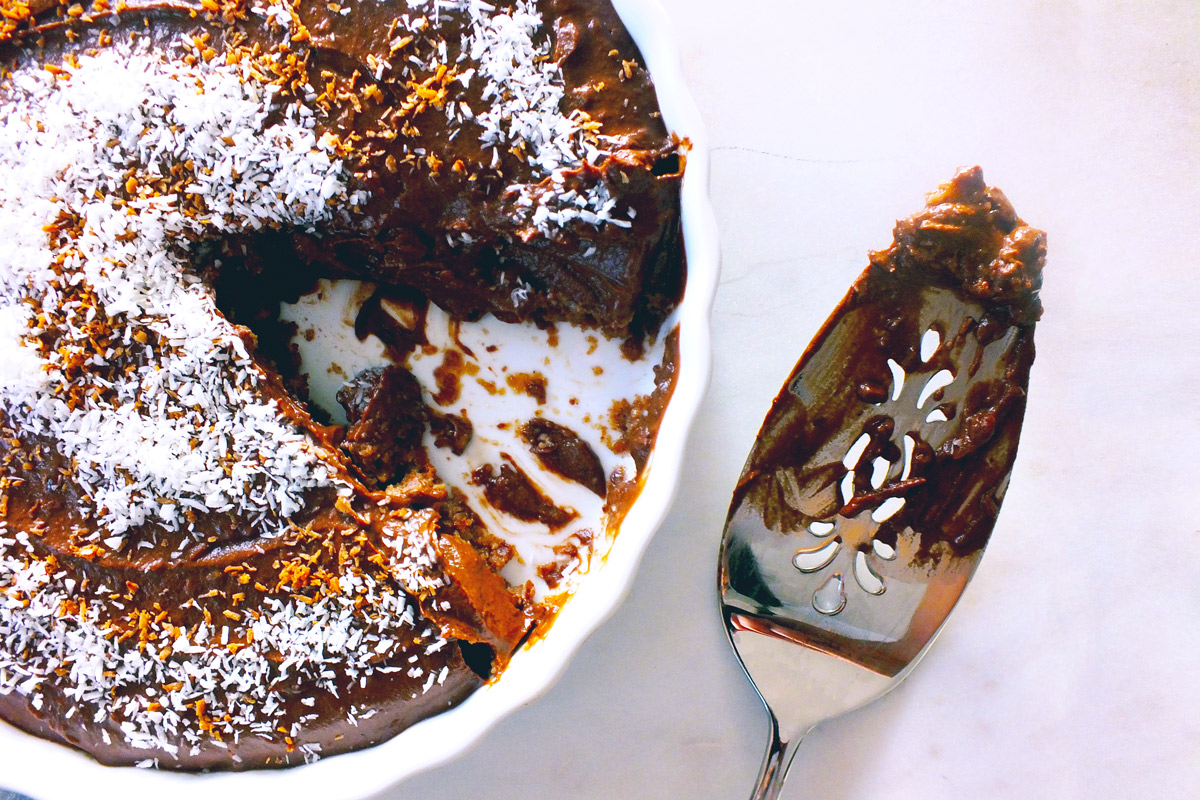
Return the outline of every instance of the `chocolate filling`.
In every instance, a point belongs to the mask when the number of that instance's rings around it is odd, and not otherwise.
[[[678,303],[684,283],[678,192],[685,159],[663,125],[640,54],[608,2],[541,0],[536,4],[562,75],[561,112],[603,134],[603,153],[546,178],[526,146],[481,148],[478,125],[454,116],[455,105],[486,107],[482,80],[453,82],[447,69],[410,77],[380,63],[446,45],[442,65],[457,65],[469,19],[444,11],[427,36],[406,37],[396,22],[405,5],[302,3],[292,10],[286,36],[242,6],[140,1],[82,11],[37,4],[13,10],[0,25],[0,59],[15,72],[44,69],[57,78],[79,57],[133,40],[165,53],[186,37],[201,58],[229,64],[270,50],[277,73],[257,78],[315,113],[317,137],[336,143],[351,173],[346,192],[362,202],[316,230],[297,225],[185,242],[193,274],[213,287],[217,311],[235,324],[261,378],[255,392],[321,451],[327,471],[351,489],[313,488],[279,535],[267,535],[222,502],[186,510],[186,531],[147,520],[130,527],[121,544],[96,546],[92,496],[70,477],[75,467],[52,439],[14,425],[0,412],[0,532],[29,538],[25,558],[72,587],[59,612],[85,620],[89,607],[107,609],[100,628],[150,674],[162,664],[181,665],[201,642],[235,665],[239,652],[254,650],[253,622],[268,617],[277,627],[342,602],[373,637],[350,669],[332,659],[320,686],[290,669],[287,653],[269,653],[270,675],[216,675],[207,694],[182,681],[161,686],[127,680],[98,706],[73,695],[82,656],[69,652],[56,680],[42,680],[35,691],[0,691],[0,717],[34,734],[77,746],[108,765],[153,761],[162,767],[195,770],[285,766],[374,744],[459,702],[502,670],[513,650],[553,614],[497,575],[512,554],[436,475],[419,443],[430,427],[438,445],[461,453],[472,437],[470,421],[426,409],[413,378],[399,366],[355,376],[339,397],[351,424],[337,427],[305,402],[306,387],[277,309],[310,289],[317,278],[357,278],[378,287],[360,315],[361,333],[378,332],[396,357],[418,346],[427,301],[465,320],[490,312],[503,320],[588,325],[639,348]],[[573,514],[532,493],[508,463],[489,481],[488,498],[518,516],[561,526]],[[603,495],[593,462],[568,434],[546,430],[534,437],[551,468]],[[96,340],[115,376],[144,365],[166,344],[149,337],[129,343]],[[640,473],[671,383],[660,380],[657,411],[628,422]],[[574,216],[571,198],[604,192],[613,200],[606,220]],[[114,178],[120,202],[138,203],[137,164]],[[462,370],[450,357],[438,381],[447,398],[455,395]],[[387,592],[407,599],[409,612],[375,606]],[[156,733],[135,738],[125,724],[136,715]],[[355,636],[321,617],[323,637]],[[265,704],[274,710],[266,728],[252,719]],[[396,549],[407,553],[402,575],[391,561]],[[539,218],[539,202],[563,220]],[[63,237],[80,221],[60,220]]]

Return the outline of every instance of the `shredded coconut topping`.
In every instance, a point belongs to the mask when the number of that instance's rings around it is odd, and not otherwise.
[[[256,619],[246,626],[219,619],[187,629],[152,620],[133,647],[123,643],[122,628],[110,622],[123,616],[123,603],[117,599],[77,603],[71,574],[35,557],[25,532],[10,537],[0,522],[0,662],[0,694],[19,693],[41,706],[42,685],[48,681],[66,687],[63,692],[96,724],[116,720],[129,745],[178,755],[181,742],[194,754],[216,736],[233,742],[240,734],[276,738],[282,722],[289,735],[298,736],[302,723],[285,718],[285,697],[275,687],[296,680],[308,692],[337,695],[346,683],[399,668],[382,666],[383,658],[405,652],[425,653],[446,643],[433,628],[421,625],[411,600],[365,573],[351,572],[342,576],[337,594],[326,594],[314,603],[268,598]]]
[[[394,549],[395,558],[391,562],[390,574],[414,596],[428,595],[447,584],[440,572],[439,557],[433,545],[433,538],[435,534],[436,514],[430,508],[411,512],[406,518],[388,522],[384,527],[384,543]]]
[[[103,526],[114,536],[151,522],[174,531],[187,523],[183,510],[241,513],[259,526],[276,525],[302,508],[305,493],[332,482],[313,445],[258,390],[263,379],[234,326],[216,313],[210,289],[186,272],[189,240],[282,224],[312,226],[328,217],[329,202],[346,192],[342,167],[316,139],[301,106],[288,106],[279,121],[267,125],[273,96],[228,66],[187,66],[146,52],[114,47],[81,59],[66,78],[31,69],[18,72],[0,114],[0,264],[0,335],[16,376],[0,385],[0,408],[29,434],[54,439]],[[183,173],[166,194],[151,190]],[[54,227],[63,219],[79,221],[68,231]],[[45,373],[41,381],[31,378],[36,361]],[[44,323],[31,322],[36,309]]]
[[[613,217],[616,204],[603,182],[597,182],[583,193],[563,187],[566,173],[587,163],[596,164],[608,153],[598,147],[585,124],[587,119],[577,112],[566,116],[561,109],[565,90],[560,64],[551,58],[553,44],[544,31],[543,19],[533,0],[517,0],[508,13],[487,12],[485,4],[464,0],[472,19],[471,32],[463,42],[464,55],[478,63],[477,72],[483,83],[482,98],[490,106],[473,118],[482,129],[480,139],[488,148],[515,147],[528,151],[527,164],[538,169],[546,180],[536,185],[515,184],[509,189],[519,194],[518,208],[532,208],[532,224],[547,237],[576,219],[598,227],[605,221],[627,228],[630,222]]]
[[[14,72],[0,104],[0,356],[0,416],[31,440],[53,441],[67,468],[63,478],[82,490],[96,528],[88,537],[118,552],[142,529],[194,532],[193,512],[237,514],[264,535],[298,535],[290,520],[314,488],[339,486],[318,447],[263,397],[264,374],[251,360],[238,330],[216,312],[211,291],[187,270],[194,244],[221,235],[284,225],[312,230],[346,200],[346,173],[328,145],[315,137],[310,109],[276,102],[273,88],[258,83],[241,67],[182,59],[191,43],[163,54],[119,43],[50,72],[28,67]],[[96,724],[115,720],[129,745],[171,756],[250,734],[272,739],[297,737],[311,717],[289,718],[280,686],[292,682],[335,697],[346,680],[364,683],[398,653],[424,653],[446,642],[437,630],[421,623],[414,602],[384,573],[353,560],[315,594],[297,585],[270,587],[261,607],[179,628],[166,613],[148,616],[125,595],[101,585],[82,600],[79,576],[52,557],[39,558],[26,531],[11,534],[0,520],[0,694],[19,693],[40,709],[49,681]],[[305,761],[319,757],[320,745],[296,746]],[[204,610],[192,600],[191,617]]]
[[[582,129],[577,118],[565,116],[561,109],[565,90],[560,65],[550,58],[552,47],[549,37],[543,34],[543,20],[532,0],[518,0],[509,13],[486,13],[475,3],[466,2],[472,21],[471,31],[463,46],[464,54],[478,64],[477,71],[483,83],[482,98],[490,107],[475,116],[475,122],[483,129],[479,139],[488,147],[520,145],[529,151],[528,162],[549,176],[564,168],[578,167],[585,159],[594,164],[603,153],[580,138]]]

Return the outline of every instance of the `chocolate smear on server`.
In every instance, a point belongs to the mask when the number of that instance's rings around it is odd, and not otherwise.
[[[341,397],[352,424],[331,427],[310,415],[284,328],[265,310],[314,281],[353,278],[381,287],[361,323],[379,331],[395,356],[421,346],[421,317],[429,299],[462,320],[492,313],[505,320],[584,325],[632,343],[654,334],[681,296],[684,278],[677,191],[686,159],[664,127],[640,55],[609,3],[517,0],[501,8],[465,0],[364,4],[147,0],[86,6],[9,3],[0,20],[0,169],[0,402],[0,717],[26,731],[79,748],[104,763],[202,771],[290,766],[375,744],[459,702],[496,674],[546,609],[506,584],[497,572],[512,555],[438,476],[416,444],[427,425],[453,450],[467,447],[470,426],[427,414],[408,374],[398,368],[357,376]],[[524,496],[513,507],[554,522],[571,516]],[[455,394],[462,376],[449,364],[444,391]]]
[[[1016,455],[1034,352],[1033,332],[1042,310],[1038,295],[1046,253],[1046,234],[1023,223],[1001,191],[986,185],[980,168],[963,169],[929,196],[924,210],[896,224],[894,244],[870,255],[870,264],[808,347],[772,407],[739,482],[730,515],[754,508],[768,529],[790,535],[806,531],[880,561],[884,575],[893,563],[914,566],[932,560],[967,556],[987,545]]]

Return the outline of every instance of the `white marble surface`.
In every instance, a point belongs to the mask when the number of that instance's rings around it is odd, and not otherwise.
[[[545,697],[510,717],[464,757],[388,791],[389,800],[452,798],[729,800],[747,795],[764,746],[766,718],[728,649],[715,609],[715,555],[730,490],[770,400],[809,339],[874,249],[888,244],[892,220],[919,208],[923,194],[964,164],[979,163],[1028,221],[1049,231],[1050,255],[1023,448],[992,545],[963,601],[924,663],[898,691],[872,706],[817,729],[801,749],[784,798],[1153,798],[1200,797],[1200,523],[1196,455],[1200,448],[1200,165],[1200,3],[1174,2],[855,2],[663,0],[677,27],[687,73],[710,130],[714,153],[712,190],[724,245],[724,275],[715,306],[715,376],[691,443],[692,470],[623,607],[584,646],[562,679]]]

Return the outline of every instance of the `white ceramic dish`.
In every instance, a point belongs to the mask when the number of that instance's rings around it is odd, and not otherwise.
[[[499,681],[479,691],[455,709],[425,721],[377,747],[288,770],[194,775],[101,766],[78,752],[26,735],[0,722],[0,787],[26,793],[40,800],[86,797],[91,798],[169,797],[175,799],[250,796],[297,796],[339,800],[365,797],[421,771],[452,759],[476,742],[496,721],[548,689],[584,640],[613,612],[628,590],[642,553],[667,511],[681,475],[686,437],[708,383],[710,367],[710,311],[718,275],[719,255],[713,214],[708,198],[709,165],[706,137],[698,111],[684,85],[679,53],[666,14],[655,0],[612,0],[642,52],[655,81],[664,118],[672,131],[692,141],[682,193],[683,223],[688,262],[687,291],[676,316],[680,329],[680,355],[677,387],[663,420],[643,491],[631,509],[609,554],[592,568],[545,637],[517,655]]]

